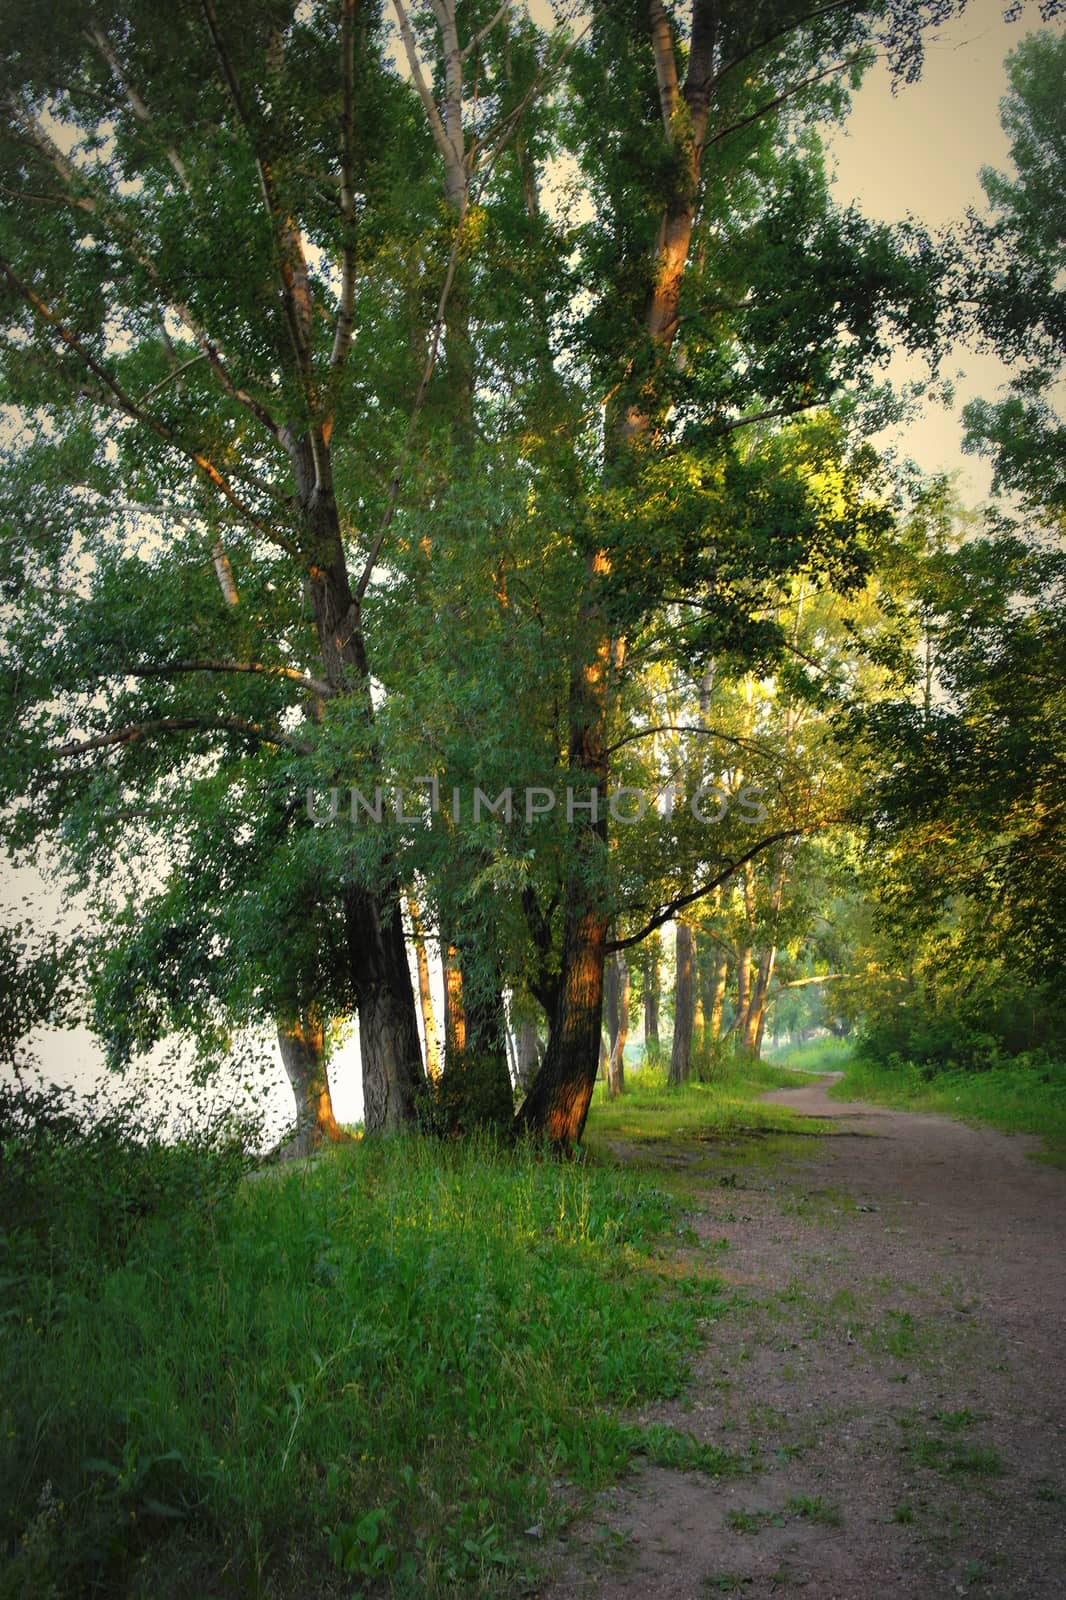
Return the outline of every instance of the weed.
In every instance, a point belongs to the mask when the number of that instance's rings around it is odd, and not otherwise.
[[[832,1527],[840,1526],[842,1520],[839,1510],[820,1496],[810,1496],[800,1495],[789,1500],[785,1509],[788,1514],[821,1526]]]

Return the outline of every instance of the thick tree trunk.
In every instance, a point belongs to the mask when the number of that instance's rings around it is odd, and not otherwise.
[[[355,882],[344,890],[349,972],[359,1014],[364,1094],[364,1127],[368,1134],[409,1126],[415,1119],[417,1095],[425,1079],[404,937],[398,884],[387,886],[382,893],[372,893]],[[308,563],[306,585],[315,621],[324,675],[335,695],[353,702],[370,730],[374,716],[360,607],[349,581],[337,508],[329,476],[329,458],[323,436],[288,440],[302,518],[305,545],[316,553]]]
[[[611,1045],[608,1074],[608,1094],[611,1099],[620,1097],[624,1092],[624,1052],[629,1029],[631,977],[629,967],[621,952],[616,952],[608,961],[608,971],[614,969],[614,984],[616,991],[616,1024]]]
[[[694,1003],[693,967],[694,945],[692,931],[687,923],[680,921],[676,924],[676,968],[673,1041],[668,1082],[675,1086],[687,1082],[690,1076]]]
[[[560,990],[544,1062],[518,1115],[518,1130],[535,1135],[542,1134],[562,1148],[568,1150],[581,1139],[599,1063],[603,993],[603,974],[607,921],[598,909],[570,909],[564,934]]]
[[[421,1052],[399,902],[395,900],[387,919],[373,898],[355,886],[348,887],[346,899],[349,950],[351,954],[353,986],[358,1007],[364,1095],[364,1127],[368,1135],[399,1129],[414,1122],[419,1094],[424,1085]]]
[[[285,1158],[305,1158],[325,1143],[341,1142],[348,1138],[335,1119],[325,1059],[323,1031],[320,1020],[310,1013],[291,1023],[278,1023],[277,1034],[282,1061],[293,1092],[296,1109],[296,1130],[279,1152]]]

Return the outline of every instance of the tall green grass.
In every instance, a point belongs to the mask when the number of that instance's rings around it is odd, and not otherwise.
[[[720,1308],[714,1281],[665,1270],[657,1242],[679,1224],[676,1203],[639,1174],[480,1146],[397,1139],[340,1149],[309,1169],[243,1180],[225,1152],[137,1153],[136,1138],[100,1142],[90,1180],[77,1177],[76,1139],[43,1139],[33,1151],[7,1131],[0,1261],[4,1335],[0,1366],[0,1596],[279,1596],[485,1592],[516,1581],[538,1540],[561,1517],[567,1484],[588,1488],[621,1471],[637,1450],[723,1472],[744,1465],[662,1429],[646,1434],[618,1419],[621,1408],[680,1392],[702,1332]],[[168,1161],[197,1182],[128,1182],[140,1160],[144,1180]]]

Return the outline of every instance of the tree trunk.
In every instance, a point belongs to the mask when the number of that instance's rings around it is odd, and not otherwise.
[[[694,1009],[693,960],[694,952],[692,930],[687,923],[680,921],[676,925],[676,970],[674,1016],[674,1031],[669,1076],[669,1083],[676,1086],[688,1082],[691,1072],[691,1056]]]
[[[765,1021],[768,992],[776,961],[776,946],[771,946],[761,953],[750,1002],[745,1018],[743,1034],[743,1047],[746,1052],[757,1057],[760,1051]]]
[[[616,952],[608,961],[608,970],[614,967],[616,995],[616,1025],[611,1047],[608,1076],[608,1094],[611,1099],[620,1097],[624,1092],[624,1052],[629,1029],[631,976],[629,966],[621,952]]]
[[[737,1043],[742,1045],[744,1037],[751,1000],[751,972],[753,955],[752,946],[746,944],[742,946],[739,955],[737,977],[737,1008],[731,1029]]]
[[[432,999],[428,959],[422,923],[418,905],[413,894],[408,894],[408,905],[416,957],[419,991],[419,998],[425,1046],[425,1064],[430,1084],[437,1085],[441,1077],[441,1066],[438,1034]]]
[[[403,929],[398,883],[372,893],[354,881],[344,891],[349,971],[359,1015],[364,1087],[364,1127],[369,1134],[405,1127],[415,1120],[417,1094],[425,1079]],[[320,431],[316,436],[288,440],[307,547],[316,553],[305,580],[315,621],[324,676],[336,695],[350,701],[372,730],[374,714],[360,608],[350,584],[325,442]]]
[[[352,885],[347,892],[348,945],[352,954],[353,984],[358,1008],[364,1094],[364,1127],[368,1135],[403,1128],[415,1120],[419,1092],[425,1081],[399,901],[395,900],[387,921],[370,895]]]
[[[650,1062],[657,1061],[660,1053],[659,1021],[661,988],[660,971],[660,943],[657,933],[646,942],[643,958],[644,1021],[645,1057]]]
[[[709,1041],[713,1047],[720,1041],[724,1001],[727,987],[729,967],[729,958],[725,952],[719,951],[711,968],[710,1000],[707,1006],[707,1030]]]
[[[518,1114],[518,1129],[534,1135],[543,1135],[566,1151],[580,1140],[596,1079],[599,1062],[603,993],[603,976],[607,920],[598,908],[577,907],[571,900],[565,925],[558,1001],[543,1065]]]
[[[610,913],[590,886],[600,878],[598,853],[606,849],[606,824],[581,821],[582,835],[564,886],[565,920],[557,1009],[552,1019],[546,1063],[520,1114],[520,1125],[568,1146],[581,1136],[596,1075],[603,993],[603,966]],[[664,177],[660,229],[647,276],[642,311],[647,340],[659,349],[664,376],[679,324],[679,297],[693,230],[716,49],[714,7],[694,5],[686,84],[680,88],[671,26],[661,0],[650,0],[647,13],[664,129],[675,158],[660,165]],[[625,638],[611,633],[602,591],[613,569],[610,551],[604,547],[588,554],[586,601],[582,608],[575,638],[592,646],[570,664],[569,770],[597,788],[605,802],[610,770],[608,722],[609,676],[619,671],[625,654]],[[654,425],[666,388],[653,373],[637,398],[632,391],[611,404],[607,427],[608,454],[618,462],[640,447]]]
[[[612,1056],[619,1028],[620,976],[617,955],[611,955],[606,959],[604,973],[604,1014],[608,1043],[608,1057]]]
[[[293,1136],[278,1152],[284,1158],[305,1158],[325,1143],[343,1142],[349,1138],[335,1120],[325,1058],[323,1030],[320,1019],[308,1013],[290,1024],[278,1023],[277,1036],[283,1064],[293,1092],[296,1109],[296,1128]]]
[[[705,1018],[703,1000],[703,987],[701,979],[701,942],[695,930],[690,930],[692,943],[693,989],[693,1013],[692,1046],[693,1051],[698,1057],[703,1050]]]
[[[444,1001],[444,1033],[445,1039],[444,1070],[463,1053],[466,1045],[466,1022],[463,992],[463,982],[458,950],[452,942],[443,947]]]
[[[536,1025],[529,1021],[522,1021],[520,1028],[518,1042],[518,1089],[523,1092],[528,1092],[542,1061],[543,1052]]]

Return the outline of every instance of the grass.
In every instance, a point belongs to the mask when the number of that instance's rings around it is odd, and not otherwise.
[[[781,1510],[759,1509],[752,1511],[740,1509],[731,1511],[728,1516],[728,1525],[733,1531],[757,1536],[767,1526],[782,1527],[792,1518],[827,1527],[840,1527],[842,1520],[839,1510],[821,1496],[799,1495],[791,1497]]]
[[[559,1164],[529,1152],[401,1139],[341,1148],[313,1166],[247,1183],[229,1155],[190,1152],[184,1164],[118,1136],[87,1164],[76,1140],[21,1144],[4,1129],[4,1154],[23,1155],[0,1170],[0,1215],[19,1219],[0,1234],[3,1338],[0,1372],[0,1596],[99,1595],[174,1597],[229,1593],[269,1597],[487,1593],[528,1576],[536,1541],[566,1520],[568,1502],[624,1471],[636,1456],[717,1475],[751,1472],[752,1462],[666,1427],[639,1428],[621,1419],[625,1409],[682,1391],[692,1355],[723,1306],[715,1281],[664,1258],[662,1240],[676,1236],[682,1211],[647,1175],[590,1161]],[[715,1119],[715,1089],[698,1086],[678,1098]],[[167,1182],[150,1181],[154,1162],[169,1163]],[[737,1082],[722,1097],[745,1102]]]
[[[909,1062],[884,1067],[855,1056],[845,1068],[845,1077],[830,1089],[830,1097],[851,1100],[866,1100],[899,1108],[937,1112],[995,1128],[1001,1132],[1041,1135],[1046,1143],[1041,1157],[1056,1165],[1066,1166],[1066,1063],[1014,1068],[997,1067],[984,1071],[945,1071],[928,1078]]]
[[[796,1086],[795,1074],[771,1063],[727,1059],[717,1066],[709,1082],[692,1081],[682,1087],[668,1087],[664,1070],[648,1068],[628,1076],[625,1096],[608,1101],[604,1084],[597,1085],[588,1123],[589,1144],[594,1151],[612,1137],[650,1144],[694,1137],[726,1143],[750,1140],[752,1136],[791,1135],[826,1129],[826,1125],[799,1118],[786,1107],[759,1103],[758,1097],[767,1089]]]
[[[768,1054],[768,1060],[775,1065],[786,1065],[794,1071],[798,1070],[811,1073],[846,1070],[852,1058],[854,1046],[852,1041],[829,1036],[798,1045],[783,1047]]]

